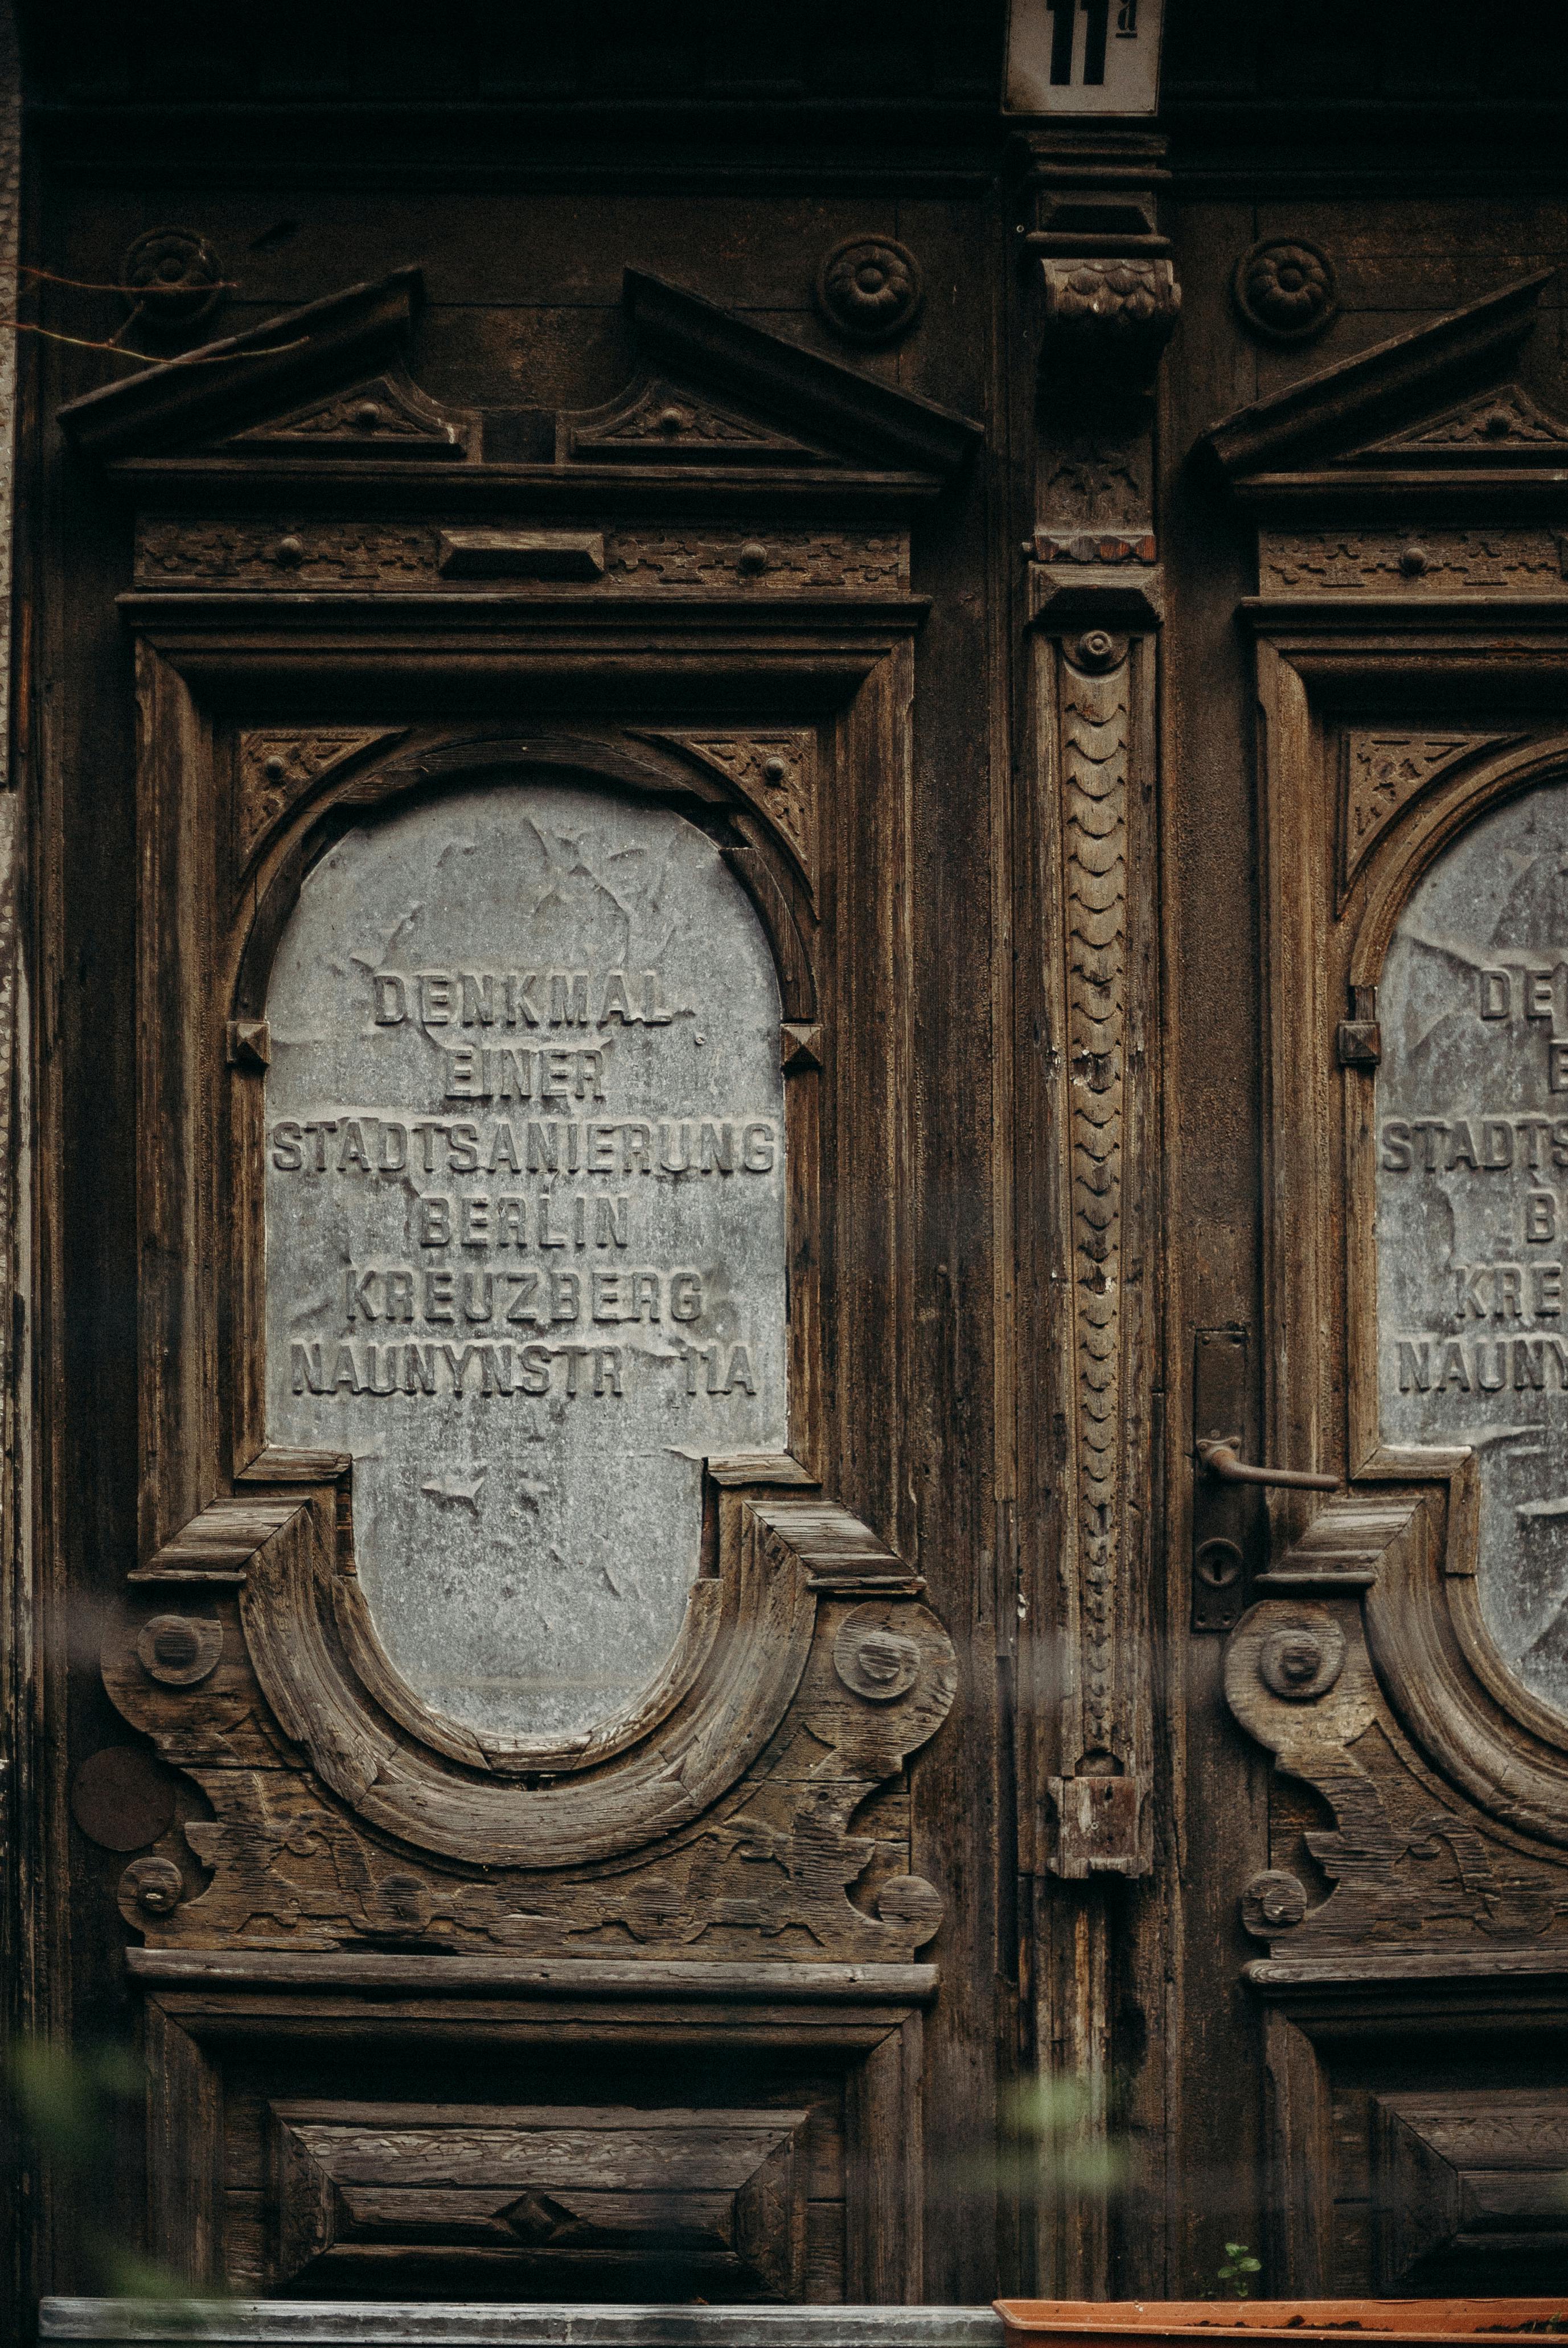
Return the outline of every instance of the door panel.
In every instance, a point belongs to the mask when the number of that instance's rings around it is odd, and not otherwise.
[[[1273,1489],[1266,1566],[1225,1649],[1225,1694],[1234,1716],[1272,1756],[1270,1866],[1245,1889],[1243,1922],[1269,1950],[1245,1969],[1266,2008],[1276,2258],[1293,2290],[1526,2288],[1552,2271],[1563,1870],[1563,1738],[1547,1644],[1560,1600],[1553,1560],[1554,1006],[1563,576],[1538,518],[1554,491],[1530,455],[1537,409],[1516,378],[1542,281],[1514,284],[1214,427],[1205,446],[1258,524],[1260,593],[1243,604],[1257,682],[1262,892],[1264,1462],[1325,1478],[1329,1495]],[[1194,1488],[1209,1476],[1194,1423]],[[1513,446],[1506,472],[1481,452]]]
[[[950,1529],[990,1506],[986,1386],[966,1403],[973,1446],[926,1414],[918,1360],[991,1345],[990,1241],[973,1183],[932,1186],[930,1100],[958,1089],[983,1127],[992,1079],[968,1021],[991,983],[983,922],[958,953],[909,882],[940,781],[912,707],[964,663],[961,628],[927,659],[910,549],[937,514],[938,577],[985,580],[982,433],[960,414],[814,351],[804,282],[794,341],[639,271],[675,221],[612,252],[638,211],[619,202],[569,248],[600,288],[608,354],[554,411],[490,351],[481,406],[446,366],[418,273],[293,284],[316,303],[223,355],[63,405],[72,491],[90,503],[104,572],[71,560],[90,630],[110,573],[136,649],[134,807],[116,805],[118,904],[90,917],[135,1094],[132,1215],[60,1210],[62,1328],[111,1309],[82,1251],[89,1227],[113,1264],[131,1445],[96,1451],[54,1515],[78,1609],[88,1523],[115,1521],[70,1777],[85,1852],[61,1890],[124,1928],[112,1951],[84,1925],[76,2010],[139,2034],[149,2074],[145,2249],[168,2274],[286,2295],[870,2300],[984,2296],[985,2232],[925,2188],[927,2101],[950,2142],[989,2124],[942,2083],[997,2034],[994,1956],[947,1983],[925,1952],[943,1926],[994,1942],[991,1730],[959,1760],[964,1826],[914,1777],[965,1676],[941,1608],[983,1643],[992,1565]],[[74,1117],[103,1032],[63,1049],[47,1118]],[[927,266],[951,273],[974,225],[934,216]],[[984,862],[990,771],[979,762],[977,833],[937,892]],[[73,827],[96,790],[73,748],[56,772]],[[939,1334],[919,1304],[933,1250],[955,1303]],[[495,335],[531,351],[525,306],[496,299]],[[66,717],[72,743],[111,738],[85,695]],[[359,226],[382,263],[395,219],[367,207]],[[919,364],[951,398],[948,328]],[[975,733],[970,681],[939,723]],[[121,1725],[93,1727],[96,1673]]]

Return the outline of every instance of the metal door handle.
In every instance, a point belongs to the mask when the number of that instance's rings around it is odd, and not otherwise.
[[[1200,1439],[1195,1447],[1198,1458],[1204,1470],[1226,1482],[1337,1491],[1340,1480],[1335,1476],[1245,1463],[1239,1457],[1240,1436]]]

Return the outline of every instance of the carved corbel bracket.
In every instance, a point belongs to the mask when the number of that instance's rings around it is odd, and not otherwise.
[[[1180,311],[1181,291],[1156,215],[1157,191],[1165,180],[1163,139],[1114,125],[1081,122],[1040,127],[1024,134],[1025,249],[1037,267],[1041,314],[1040,358],[1041,396],[1058,409],[1100,407],[1108,396],[1140,404],[1150,388]]]
[[[1136,395],[1149,390],[1180,312],[1181,291],[1169,259],[1096,255],[1041,261],[1044,322],[1040,354],[1042,382],[1049,390],[1062,375],[1090,376]]]

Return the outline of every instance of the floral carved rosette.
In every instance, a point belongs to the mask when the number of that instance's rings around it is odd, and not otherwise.
[[[1327,254],[1317,246],[1298,240],[1262,242],[1249,249],[1238,262],[1234,281],[1234,297],[1242,318],[1255,334],[1276,342],[1306,342],[1324,332],[1339,312],[1336,271]]]
[[[912,324],[924,297],[921,273],[915,257],[904,245],[886,238],[861,236],[845,241],[827,254],[817,272],[816,302],[826,321],[839,332],[857,341],[871,343],[890,340]]]

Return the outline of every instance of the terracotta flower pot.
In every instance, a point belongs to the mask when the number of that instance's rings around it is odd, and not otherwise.
[[[1422,2343],[1436,2335],[1549,2333],[1568,2328],[1568,2294],[1562,2299],[1483,2299],[1133,2302],[996,2301],[1008,2333],[1007,2348],[1124,2348],[1134,2338],[1145,2348],[1166,2343],[1200,2343],[1222,2334],[1284,2343],[1305,2338],[1347,2340],[1358,2333],[1377,2333],[1381,2343]]]

